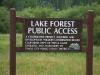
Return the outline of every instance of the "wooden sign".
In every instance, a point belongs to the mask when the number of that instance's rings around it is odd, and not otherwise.
[[[59,19],[60,18],[52,19],[37,19],[33,18],[35,19],[25,19],[24,32],[24,37],[23,42],[24,40],[23,44],[24,42],[23,46],[24,44],[24,50],[31,51],[59,51],[74,50],[79,50],[77,51],[81,50],[79,51],[83,50],[81,48],[81,40],[82,24],[82,20],[75,20]]]
[[[94,12],[91,10],[89,10],[86,17],[86,20],[68,19],[57,19],[59,18],[53,19],[49,19],[51,18],[45,19],[37,19],[35,18],[31,19],[19,17],[16,16],[16,10],[13,8],[11,8],[10,15],[10,24],[11,22],[10,31],[10,75],[16,75],[16,52],[34,51],[64,51],[68,52],[72,51],[72,52],[76,51],[81,52],[86,52],[86,75],[93,75],[93,30]],[[16,47],[16,23],[18,22],[23,23],[23,29],[22,33],[23,39],[23,43],[22,47]],[[81,35],[83,24],[87,25],[87,48],[83,50],[82,46],[82,42],[81,40],[82,36]]]

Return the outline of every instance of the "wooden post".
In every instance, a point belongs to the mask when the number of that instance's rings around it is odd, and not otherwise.
[[[10,24],[11,22],[10,31],[10,75],[16,75],[16,10],[13,8],[11,8],[10,11]]]
[[[93,75],[93,27],[94,13],[92,10],[89,10],[87,16],[87,21],[88,35],[88,41],[86,53],[86,75]],[[13,8],[11,8],[10,13],[10,21],[11,25],[10,30],[10,75],[16,75],[16,49],[17,51],[16,44],[16,20],[17,22],[16,15],[16,10]]]
[[[93,10],[89,10],[87,16],[87,30],[88,28],[87,32],[88,30],[88,36],[87,40],[88,40],[86,54],[86,75],[93,75],[93,24],[94,18],[94,14]]]

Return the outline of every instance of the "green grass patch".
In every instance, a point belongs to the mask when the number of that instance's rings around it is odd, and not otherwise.
[[[17,58],[16,56],[17,64],[17,75],[85,75],[86,71],[86,65],[85,67],[86,63],[86,54],[84,53],[72,53],[56,52],[52,52],[48,53],[42,52],[17,52]],[[0,75],[9,75],[9,50],[10,52],[9,47],[9,35],[7,34],[0,34]],[[94,68],[94,75],[99,75],[100,73],[100,47],[98,46],[94,46],[94,66],[93,64]],[[20,43],[21,39],[21,35],[19,34],[17,34],[17,46],[19,46],[21,42]]]

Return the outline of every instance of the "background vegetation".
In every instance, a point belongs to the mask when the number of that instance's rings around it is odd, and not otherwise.
[[[8,33],[10,28],[9,17],[10,16],[9,13],[10,13],[9,10],[11,7],[15,7],[17,11],[17,16],[25,17],[38,18],[81,18],[86,19],[86,14],[88,10],[94,10],[96,14],[95,20],[94,23],[94,44],[96,45],[100,45],[100,38],[99,40],[100,36],[100,29],[99,31],[100,25],[99,26],[100,22],[100,0],[92,0],[94,1],[90,0],[8,0],[10,1],[6,0],[1,0],[0,13],[0,33]],[[21,27],[21,25],[17,24],[16,29],[17,27],[17,32],[20,32],[21,30],[22,25]],[[84,35],[86,34],[86,30],[84,33]],[[84,37],[83,39],[86,40],[85,36]]]
[[[17,56],[16,58],[17,62],[16,66],[17,64],[17,75],[86,75],[86,55],[85,51],[84,53],[74,53],[58,52],[51,52],[47,53],[39,52],[35,53],[37,52],[17,52]],[[9,45],[9,34],[1,34],[0,37],[0,75],[9,75],[9,61],[10,63],[9,58],[10,54]],[[93,59],[94,57],[93,72],[94,72],[93,75],[100,75],[100,47],[98,46],[94,46]],[[21,35],[19,34],[17,34],[17,45],[19,45],[21,40]]]
[[[86,14],[88,10],[94,10],[95,14],[96,14],[94,22],[94,75],[99,75],[100,73],[100,46],[99,48],[100,44],[100,0],[0,0],[0,75],[9,75],[9,56],[9,39],[10,21],[10,8],[16,8],[17,16],[25,17],[30,18],[81,18],[85,20],[86,18]],[[85,62],[85,53],[46,53],[17,53],[17,75],[67,75],[85,75],[85,66],[83,65],[87,64]],[[83,33],[83,44],[86,44],[87,32],[86,28],[84,26]],[[22,27],[21,25],[17,23],[16,28],[18,33],[20,33]],[[17,42],[21,42],[21,35],[19,34],[17,34]],[[73,65],[72,63],[73,61]],[[19,44],[18,45],[19,47]]]

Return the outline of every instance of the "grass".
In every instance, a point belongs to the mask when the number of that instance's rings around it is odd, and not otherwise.
[[[17,52],[17,59],[16,57],[17,63],[17,75],[85,75],[86,71],[85,72],[86,65],[85,67],[86,63],[85,64],[86,60],[86,54],[84,53],[68,53],[60,52],[62,53],[58,52],[54,53],[52,52],[48,53],[36,52],[38,53],[32,52],[20,52],[22,53]],[[0,34],[0,75],[9,75],[9,35],[7,34]],[[99,75],[100,73],[100,47],[98,46],[94,46],[94,65],[93,65],[94,67],[93,72],[94,70],[94,75]],[[21,45],[20,44],[21,36],[20,34],[17,34],[17,46]]]

